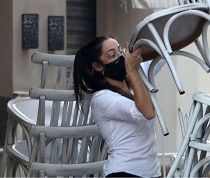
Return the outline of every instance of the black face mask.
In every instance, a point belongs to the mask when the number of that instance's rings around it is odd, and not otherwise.
[[[105,76],[118,81],[122,81],[124,80],[126,76],[125,61],[125,57],[122,55],[114,61],[110,63],[105,65],[104,76]]]

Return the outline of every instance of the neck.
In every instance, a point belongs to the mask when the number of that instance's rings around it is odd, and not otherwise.
[[[115,87],[119,88],[118,94],[119,93],[124,96],[128,98],[133,100],[133,96],[131,92],[130,91],[129,86],[127,84],[126,80],[121,81],[123,82],[115,80],[105,77],[106,82]]]

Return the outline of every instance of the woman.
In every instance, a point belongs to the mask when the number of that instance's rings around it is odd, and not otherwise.
[[[144,84],[141,77],[138,72],[139,64],[142,62],[141,47],[132,53],[129,52],[127,43],[125,50],[125,57],[118,42],[112,38],[102,36],[96,38],[80,49],[75,56],[74,71],[74,88],[77,101],[78,103],[82,98],[82,92],[93,93],[93,96],[91,102],[91,109],[93,118],[99,128],[102,135],[106,142],[108,149],[108,158],[107,162],[104,166],[104,177],[158,177],[161,175],[159,162],[157,156],[155,134],[155,111],[147,89]]]

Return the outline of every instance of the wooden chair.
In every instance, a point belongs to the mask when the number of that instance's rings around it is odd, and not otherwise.
[[[8,108],[9,118],[5,148],[7,152],[7,165],[6,176],[16,176],[17,167],[21,167],[24,172],[23,176],[85,176],[87,177],[91,175],[97,177],[101,174],[106,157],[106,147],[98,129],[91,118],[89,106],[91,95],[84,95],[84,99],[82,103],[80,103],[80,109],[76,108],[75,98],[73,90],[44,89],[42,88],[32,88],[30,91],[30,98],[18,99],[11,100],[8,104]],[[17,123],[20,125],[24,132],[25,137],[25,141],[15,141],[13,131],[15,130]]]

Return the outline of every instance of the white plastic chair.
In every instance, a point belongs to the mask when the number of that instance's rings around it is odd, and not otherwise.
[[[153,74],[153,70],[155,66],[160,59],[165,59],[171,72],[177,86],[178,90],[180,94],[184,94],[185,92],[175,68],[175,67],[171,58],[172,55],[177,55],[184,56],[198,63],[206,72],[210,72],[210,65],[209,54],[209,50],[207,40],[207,28],[210,21],[209,10],[209,0],[196,2],[184,1],[180,0],[178,6],[162,10],[154,13],[148,16],[136,26],[132,38],[131,37],[129,48],[131,52],[141,46],[142,52],[143,61],[152,60],[151,66],[148,72],[148,79],[144,74],[140,65],[139,72],[144,82],[148,89],[151,93],[152,100],[156,110],[159,120],[162,131],[164,135],[168,135],[168,130],[161,112],[157,102],[153,93],[156,93],[158,90],[155,84]],[[195,43],[203,58],[201,58],[193,54],[188,52],[182,51],[182,47],[183,48],[187,46],[195,41]],[[198,39],[202,35],[203,42],[201,45]]]
[[[208,139],[210,132],[210,127],[209,123],[210,117],[210,94],[208,94],[200,92],[197,92],[193,94],[193,100],[191,108],[189,114],[189,119],[187,129],[182,143],[178,152],[177,156],[172,165],[167,177],[173,177],[183,157],[185,157],[184,164],[184,168],[183,168],[181,177],[207,177],[207,175],[209,171],[209,157],[207,153],[210,152],[210,146],[207,139]]]
[[[3,153],[0,170],[0,176],[6,175],[9,176],[14,176],[17,168],[21,167],[24,172],[23,175],[24,177],[28,171],[29,165],[30,163],[28,153],[31,153],[32,148],[32,144],[34,139],[31,140],[30,131],[33,126],[41,123],[37,123],[37,118],[40,117],[36,114],[39,112],[38,105],[39,101],[28,97],[23,98],[19,98],[13,99],[8,103],[8,115],[9,115],[6,133],[4,150]],[[72,94],[73,91],[69,91],[73,86],[73,71],[74,55],[59,55],[36,52],[32,55],[32,63],[40,64],[42,68],[41,73],[41,79],[40,86],[41,88],[64,89],[62,92],[57,93],[59,99],[62,99],[62,96],[69,92]],[[75,101],[71,97],[71,104],[68,105],[69,110],[68,115],[62,118],[58,108],[59,106],[58,102],[46,101],[45,104],[46,118],[45,123],[48,127],[51,123],[51,113],[55,114],[53,117],[58,119],[59,114],[58,126],[62,126],[61,120],[65,118],[69,117],[70,111],[74,112],[76,117],[76,111]],[[68,126],[84,125],[88,124],[82,121],[84,115],[80,114],[80,116],[71,120],[71,123],[66,123],[70,125]],[[21,126],[24,136],[25,140],[18,140],[15,136],[17,126]],[[89,110],[89,104],[90,100],[88,100],[82,104],[85,113],[88,114]],[[58,71],[56,77],[52,77],[49,73],[50,70]],[[60,109],[67,109],[67,106],[63,104],[65,102],[60,102]],[[93,125],[92,119],[86,122]],[[54,93],[50,89],[47,94]],[[8,167],[14,167],[9,169],[8,170],[6,164]],[[77,156],[75,153],[75,160]],[[64,77],[64,83],[62,77]],[[6,153],[8,152],[10,156]],[[82,112],[78,112],[78,114]]]
[[[43,88],[47,88],[66,89],[72,89],[73,87],[73,73],[74,55],[64,55],[52,54],[37,52],[36,52],[32,55],[31,60],[33,63],[41,65],[41,78],[40,87]],[[56,73],[56,77],[54,78],[48,74],[50,69],[52,71],[54,70]]]
[[[39,87],[44,88],[66,89],[71,89],[73,86],[73,73],[74,55],[64,55],[52,54],[37,52],[35,52],[31,57],[32,62],[35,64],[39,64],[41,68],[40,78],[41,78]],[[0,176],[2,176],[6,166],[7,157],[6,148],[4,148],[1,164],[0,171]],[[21,120],[22,119],[20,115],[16,116],[14,116],[15,111],[13,114],[14,118],[19,118],[19,121],[17,122],[9,116],[8,126],[7,127],[11,129],[13,123],[15,128],[19,123],[26,122]],[[34,119],[35,113],[33,113],[32,118],[28,117],[28,124],[30,128],[31,124],[35,124],[36,119]],[[29,112],[33,111],[33,105],[30,104],[32,103],[28,103],[24,105],[24,107],[28,107]],[[24,103],[25,99],[24,98],[22,98],[20,103]],[[55,77],[54,77],[48,74],[55,74]],[[10,105],[8,108],[9,112],[11,110]],[[4,139],[7,146],[6,140],[7,138]],[[6,136],[4,137],[7,137],[7,133],[6,132]],[[29,99],[27,98],[26,98],[27,101]]]
[[[39,88],[32,88],[30,91],[30,98],[16,99],[11,100],[8,104],[8,109],[9,117],[5,147],[7,154],[7,166],[6,175],[7,177],[19,175],[15,173],[18,167],[20,166],[24,172],[23,176],[86,176],[93,175],[97,178],[101,173],[106,157],[106,149],[103,140],[97,127],[91,118],[89,111],[90,95],[84,95],[84,99],[80,106],[82,108],[76,109],[74,91],[72,90],[45,89]],[[25,137],[25,141],[15,141],[14,133],[17,123],[20,125],[24,132]]]
[[[204,47],[198,46],[198,42],[196,42],[198,47],[204,58],[205,65],[210,66],[208,57],[204,57],[209,54],[208,45],[206,41],[206,31],[207,25],[210,21],[209,10],[209,2],[195,3],[186,4],[162,10],[154,13],[148,16],[141,22],[137,25],[131,38],[129,47],[131,52],[140,46],[141,46],[142,50],[142,56],[145,61],[150,60],[154,60],[160,56],[165,59],[168,65],[177,86],[178,90],[180,94],[184,94],[185,92],[182,85],[170,56],[175,52],[187,46],[195,41],[199,38],[201,34],[203,35]],[[143,76],[145,84],[151,92],[157,92],[157,89]],[[201,59],[193,56],[193,60],[197,60],[195,62],[204,63],[199,61],[203,59]],[[192,56],[185,53],[180,52],[179,55],[186,55],[191,58]]]

